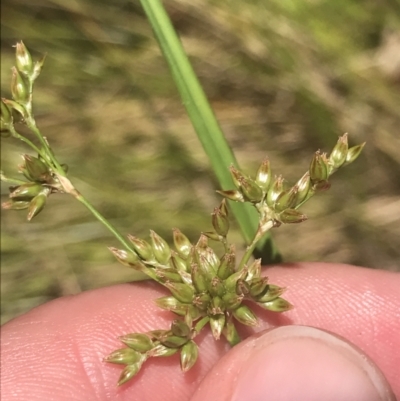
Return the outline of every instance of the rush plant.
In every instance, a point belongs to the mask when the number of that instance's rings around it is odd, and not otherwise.
[[[186,372],[195,364],[199,354],[196,338],[201,331],[209,327],[216,341],[223,337],[233,346],[241,340],[238,334],[237,325],[257,326],[256,310],[251,307],[256,304],[272,312],[284,312],[292,308],[291,304],[282,297],[285,289],[269,282],[268,278],[261,274],[261,259],[252,260],[252,256],[257,244],[264,240],[271,229],[286,224],[301,223],[308,218],[298,209],[315,195],[330,188],[330,176],[338,170],[356,160],[365,144],[349,147],[347,134],[341,136],[329,155],[317,151],[311,159],[309,168],[293,186],[287,185],[282,176],[273,174],[268,159],[263,160],[254,176],[248,176],[232,164],[228,169],[232,186],[218,191],[222,198],[220,205],[214,209],[211,220],[212,230],[200,234],[198,240],[192,243],[178,228],[173,228],[173,247],[154,231],[150,231],[149,239],[142,239],[130,234],[126,238],[101,215],[75,187],[68,177],[68,167],[59,161],[49,143],[36,125],[33,112],[33,86],[43,67],[44,59],[34,62],[23,42],[16,44],[16,65],[12,70],[11,91],[12,99],[1,99],[1,137],[21,140],[32,150],[33,154],[24,154],[18,170],[24,179],[8,178],[2,173],[1,180],[15,184],[10,187],[9,201],[2,203],[3,209],[26,210],[29,222],[44,209],[48,198],[55,193],[69,194],[85,205],[94,216],[112,233],[122,246],[109,248],[118,261],[132,269],[141,272],[167,289],[170,295],[154,300],[159,307],[176,315],[168,328],[157,329],[144,333],[129,333],[119,338],[126,347],[113,351],[104,361],[124,365],[118,384],[123,384],[135,376],[147,359],[154,357],[165,357],[179,353],[182,371]],[[257,212],[257,227],[249,240],[243,256],[238,257],[234,246],[228,239],[230,225],[229,210],[232,204],[247,204]],[[33,133],[35,140],[31,140],[17,130],[21,123]],[[220,254],[214,248],[223,249]]]

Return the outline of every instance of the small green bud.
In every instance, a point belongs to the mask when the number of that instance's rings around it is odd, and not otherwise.
[[[220,235],[213,231],[209,231],[207,232],[202,232],[202,234],[206,236],[209,239],[216,241],[223,241],[224,239],[224,237]]]
[[[262,190],[257,184],[254,180],[248,177],[243,177],[240,181],[241,190],[245,198],[249,200],[249,201],[253,203],[257,203],[261,201],[263,197],[263,193]]]
[[[30,201],[22,201],[10,200],[1,204],[3,209],[12,210],[23,210],[28,208],[30,204]]]
[[[216,315],[210,316],[210,321],[209,321],[212,333],[213,336],[215,340],[219,340],[223,329],[224,328],[226,319],[225,314],[218,314],[220,315]]]
[[[254,297],[256,301],[261,303],[270,301],[280,296],[285,290],[285,288],[270,284],[269,286],[268,284],[267,290],[262,293],[258,294],[260,295],[255,295]]]
[[[240,191],[236,190],[217,190],[216,192],[228,199],[233,201],[240,202],[244,202],[245,200],[243,195]]]
[[[181,257],[181,258],[186,259],[188,256],[192,247],[192,245],[188,238],[178,229],[174,227],[173,232],[173,239],[175,247],[178,253]]]
[[[182,283],[183,281],[181,275],[175,269],[171,268],[155,268],[154,271],[157,277],[162,281],[169,281],[177,283]]]
[[[266,277],[256,277],[258,278],[253,278],[249,283],[249,293],[251,297],[255,298],[264,294],[267,292],[269,287],[268,280]]]
[[[38,195],[43,189],[42,185],[36,183],[32,183],[30,182],[25,184],[14,187],[10,187],[10,198],[18,200],[31,199]]]
[[[108,247],[108,248],[113,254],[120,263],[126,266],[127,266],[131,267],[136,265],[140,260],[137,254],[136,254],[132,252],[128,252],[125,250],[118,249],[114,247]]]
[[[297,191],[297,196],[295,204],[296,206],[301,204],[306,199],[309,194],[309,193],[311,186],[311,181],[309,172],[306,172],[303,176],[296,184],[298,190]]]
[[[275,312],[284,312],[289,310],[293,308],[293,307],[289,302],[282,298],[278,297],[274,299],[273,300],[257,304],[259,305],[265,309]]]
[[[262,163],[257,172],[255,181],[258,186],[266,193],[267,192],[269,188],[271,183],[272,177],[271,169],[269,159],[265,158]]]
[[[44,64],[46,57],[46,55],[43,55],[39,60],[35,62],[32,75],[31,74],[31,79],[32,81],[36,79],[39,75]]]
[[[42,211],[46,203],[47,199],[48,196],[51,190],[49,188],[45,188],[40,194],[34,197],[30,203],[28,210],[27,220],[30,221]]]
[[[191,340],[182,347],[180,356],[181,368],[183,372],[186,372],[191,369],[197,360],[198,356],[198,347],[196,343],[192,340]]]
[[[169,348],[179,348],[181,347],[189,341],[187,340],[189,339],[174,335],[169,335],[164,339],[160,339],[160,342],[165,346]]]
[[[310,174],[311,181],[314,183],[321,181],[326,181],[328,177],[328,162],[325,154],[321,154],[318,150],[314,155],[314,156],[311,162],[309,170]]]
[[[290,190],[281,192],[279,196],[277,198],[274,207],[275,210],[279,212],[285,210],[285,209],[289,209],[295,206],[297,198],[298,190],[297,186],[295,184]]]
[[[29,51],[27,49],[22,41],[16,44],[16,65],[19,72],[25,76],[28,77],[32,74],[33,70],[33,65],[32,58]]]
[[[132,379],[140,370],[143,363],[144,362],[139,362],[127,366],[124,368],[119,378],[118,382],[118,386],[120,386],[125,383]]]
[[[245,305],[241,305],[241,306],[232,312],[232,313],[236,320],[245,325],[251,326],[255,326],[258,325],[258,320],[256,316],[252,310],[248,307]]]
[[[211,297],[209,293],[207,292],[203,292],[200,294],[198,294],[194,297],[193,304],[194,305],[200,309],[201,311],[205,311],[208,308],[211,301]]]
[[[154,255],[159,263],[164,265],[167,264],[170,258],[171,254],[170,248],[166,241],[152,230],[150,230],[150,234],[153,252]]]
[[[38,158],[26,154],[21,156],[24,161],[24,165],[27,174],[27,178],[33,181],[41,182],[45,182],[49,180],[50,176],[50,172],[47,166],[43,161]]]
[[[178,253],[172,250],[171,251],[171,256],[169,264],[173,268],[177,271],[180,272],[187,272],[187,263],[185,259],[178,255]]]
[[[231,346],[237,345],[241,340],[241,339],[238,333],[234,324],[231,320],[227,320],[229,321],[227,322],[224,330],[223,333],[225,337]]]
[[[160,344],[155,347],[149,352],[150,356],[157,357],[165,357],[173,355],[180,349],[178,348],[169,348],[162,344]]]
[[[219,277],[213,277],[209,285],[209,291],[212,296],[222,296],[225,292],[225,287],[222,281]]]
[[[27,111],[25,107],[17,102],[12,100],[3,98],[3,102],[10,108],[8,109],[13,109],[17,112],[24,118],[28,117],[27,116]]]
[[[179,301],[173,296],[164,296],[166,297],[162,297],[155,300],[156,305],[163,309],[171,311],[181,316],[185,315],[188,309],[188,305],[183,303]]]
[[[191,332],[191,328],[183,321],[177,319],[172,321],[171,326],[171,330],[174,335],[181,337],[188,338]]]
[[[367,142],[365,142],[361,144],[350,148],[348,151],[344,165],[347,165],[353,162],[358,158],[362,151],[366,143]]]
[[[142,359],[142,355],[138,352],[130,348],[123,348],[117,350],[113,352],[105,358],[105,361],[108,362],[116,364],[127,364],[125,365],[133,364],[138,362]]]
[[[223,200],[218,208],[215,208],[213,213],[212,214],[212,224],[216,232],[223,237],[227,237],[226,236],[229,230],[229,224],[228,211],[226,206],[225,199],[223,199]]]
[[[236,294],[242,296],[246,296],[249,294],[250,290],[250,286],[246,281],[242,279],[238,279],[236,285]]]
[[[236,256],[233,248],[231,248],[230,252],[224,254],[222,258],[219,266],[217,270],[217,276],[222,279],[225,280],[235,272]]]
[[[194,286],[198,292],[203,292],[208,290],[210,281],[211,281],[211,278],[208,270],[204,269],[203,265],[196,264],[192,264],[191,269],[191,273],[192,281]]]
[[[231,275],[226,279],[224,283],[225,287],[228,292],[234,292],[236,291],[236,287],[238,280],[245,280],[246,278],[247,272],[247,268],[245,268]]]
[[[151,340],[148,335],[140,333],[131,333],[133,334],[128,334],[120,337],[119,340],[129,347],[136,351],[141,353],[146,352],[150,350],[154,347],[154,343]]]
[[[313,185],[312,190],[315,192],[320,192],[325,191],[329,189],[330,189],[331,185],[328,181],[319,181]]]
[[[191,286],[193,285],[191,274],[185,271],[179,270],[178,271],[179,275],[181,276],[182,282],[187,284]]]
[[[19,72],[14,66],[12,69],[11,90],[12,96],[15,101],[24,105],[28,104],[30,94],[29,93],[29,88],[28,90],[27,84],[24,80],[24,79]]]
[[[252,280],[256,278],[259,278],[261,274],[261,258],[255,260],[254,261],[248,268],[248,273],[246,277],[246,281],[250,282],[250,280]]]
[[[245,178],[245,176],[238,170],[232,165],[229,168],[233,182],[237,189],[241,190],[241,180]]]
[[[235,293],[226,292],[222,297],[222,300],[227,310],[233,310],[238,308],[242,302],[244,297],[242,296],[244,295],[238,295]]]
[[[128,238],[132,244],[134,249],[141,258],[146,261],[153,261],[154,257],[152,248],[150,244],[144,240],[134,236],[128,234]]]
[[[306,220],[307,220],[307,216],[298,211],[294,209],[287,209],[280,213],[278,218],[281,223],[287,224],[300,223]]]
[[[185,303],[191,303],[193,299],[194,293],[194,289],[190,286],[184,283],[177,283],[167,282],[163,284],[163,285],[168,288],[174,297],[179,301]]]
[[[277,177],[275,177],[275,179],[269,189],[267,195],[266,199],[268,206],[273,207],[275,203],[276,200],[283,190],[283,184],[284,180],[281,175]]]
[[[219,315],[224,313],[224,307],[225,307],[224,303],[220,297],[218,296],[216,296],[212,298],[208,308],[208,313],[210,317],[212,316]]]
[[[340,168],[343,164],[345,162],[348,150],[348,135],[347,133],[340,137],[339,138],[330,155],[329,158],[330,165],[335,169],[336,169]]]

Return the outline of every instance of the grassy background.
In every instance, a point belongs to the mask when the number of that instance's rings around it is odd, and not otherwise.
[[[379,269],[399,270],[400,248],[400,5],[395,0],[371,1],[367,0],[307,1],[254,0],[250,1],[169,0],[167,8],[226,135],[243,169],[254,173],[265,154],[269,156],[274,170],[293,182],[307,169],[312,154],[318,147],[328,152],[342,133],[349,132],[351,145],[367,141],[367,146],[360,160],[332,177],[332,190],[314,199],[303,208],[311,219],[300,225],[282,227],[274,231],[274,238],[286,261],[317,260],[352,263]],[[69,165],[71,178],[82,192],[123,232],[146,238],[150,227],[169,240],[172,227],[177,226],[192,239],[211,228],[210,213],[219,201],[215,179],[183,108],[165,63],[138,2],[94,0],[63,1],[59,0],[2,0],[1,69],[2,96],[9,97],[10,69],[14,62],[13,43],[22,38],[35,56],[48,52],[45,68],[35,87],[35,113],[38,124],[48,138],[61,161]],[[25,212],[2,211],[2,266],[1,270],[2,322],[53,298],[132,279],[133,273],[116,262],[105,246],[119,246],[105,229],[91,217],[83,206],[66,196],[55,195],[51,197],[45,210],[29,224],[25,222]],[[12,176],[24,150],[22,144],[2,138],[2,170]],[[234,228],[230,240],[240,243],[240,233]],[[8,186],[2,185],[2,200],[7,198]]]

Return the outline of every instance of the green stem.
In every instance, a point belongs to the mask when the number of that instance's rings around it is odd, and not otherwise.
[[[270,220],[260,228],[257,231],[250,245],[248,246],[247,247],[245,252],[239,264],[238,271],[242,270],[252,255],[257,244],[268,232],[274,225],[274,221]]]
[[[231,164],[238,166],[235,158],[224,136],[200,84],[168,16],[160,0],[141,0],[142,5],[149,20],[164,56],[170,68],[173,77],[189,117],[207,155],[220,184],[221,188],[228,189],[234,186],[228,168]],[[239,225],[246,243],[250,243],[257,226],[258,218],[253,208],[249,204],[241,205],[231,202],[230,206]],[[264,245],[270,251],[263,263],[268,263],[279,258],[279,253],[274,246],[270,237],[266,235],[257,247],[261,250]]]
[[[46,160],[52,163],[51,168],[56,170],[57,174],[65,177],[66,175],[65,171],[64,170],[58,162],[54,156],[51,149],[38,128],[37,129],[36,123],[32,115],[28,115],[30,116],[25,120],[28,127],[37,137],[45,151]],[[41,154],[43,153],[39,151],[40,155]]]
[[[37,147],[37,146],[28,139],[23,136],[17,132],[13,126],[11,124],[10,128],[9,128],[12,135],[14,137],[20,140],[25,143],[34,150],[34,151],[43,156],[42,152]]]
[[[99,212],[95,208],[86,198],[75,189],[72,194],[76,199],[86,206],[87,209],[105,226],[128,251],[135,252],[128,242],[110,222]]]

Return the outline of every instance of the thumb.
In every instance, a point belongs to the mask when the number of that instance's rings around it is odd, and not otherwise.
[[[378,367],[359,349],[342,338],[331,333],[307,326],[283,326],[252,337],[234,348],[219,361],[201,383],[191,401],[200,401],[216,399],[223,401],[291,401],[295,400],[310,401],[335,401],[339,400],[354,401],[395,401],[395,397],[389,385]]]

